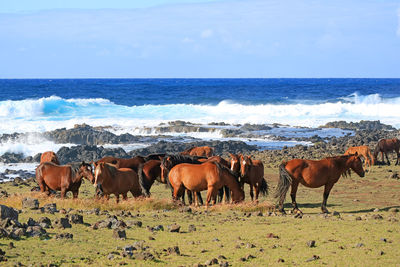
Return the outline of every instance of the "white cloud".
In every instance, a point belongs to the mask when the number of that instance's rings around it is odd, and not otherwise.
[[[204,30],[202,31],[200,36],[204,39],[209,38],[213,36],[213,30],[209,29]]]

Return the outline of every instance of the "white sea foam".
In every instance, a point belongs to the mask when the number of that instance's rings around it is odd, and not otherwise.
[[[15,140],[11,140],[4,142],[0,143],[0,156],[7,152],[11,153],[15,153],[17,154],[21,153],[25,156],[33,156],[37,154],[42,152],[51,150],[52,151],[57,151],[63,146],[71,147],[74,144],[57,144],[44,138],[37,135],[29,135],[29,133],[26,137]]]

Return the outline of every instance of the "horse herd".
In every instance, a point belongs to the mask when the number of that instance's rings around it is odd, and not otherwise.
[[[71,191],[74,198],[78,197],[79,189],[83,178],[87,179],[96,187],[96,197],[104,196],[108,200],[113,193],[118,204],[120,195],[125,201],[129,191],[135,197],[150,197],[150,189],[156,180],[170,187],[173,200],[185,202],[185,192],[190,204],[202,205],[203,201],[200,192],[207,190],[206,207],[211,202],[221,201],[236,203],[244,201],[244,183],[249,184],[251,199],[257,201],[260,193],[264,195],[268,195],[268,184],[264,177],[264,167],[262,162],[241,154],[230,154],[229,160],[214,155],[213,148],[205,146],[192,148],[177,154],[152,154],[145,157],[137,156],[127,159],[107,157],[88,163],[83,162],[75,168],[70,165],[60,165],[55,153],[51,151],[43,152],[40,164],[36,169],[36,178],[41,191],[48,193],[52,190],[61,191],[61,198],[65,197],[66,192]],[[333,186],[341,176],[349,175],[351,170],[363,178],[365,174],[361,157],[369,167],[377,162],[378,152],[382,153],[382,162],[384,153],[389,164],[387,153],[394,150],[397,154],[396,166],[398,164],[400,141],[395,139],[383,139],[379,141],[372,156],[368,146],[351,147],[343,155],[325,158],[321,160],[293,159],[279,165],[279,180],[275,195],[278,200],[280,212],[285,212],[283,205],[287,192],[291,186],[290,194],[294,212],[301,213],[296,202],[297,189],[299,184],[312,188],[324,186],[323,200],[321,208],[324,213],[328,212],[326,205],[329,194]]]

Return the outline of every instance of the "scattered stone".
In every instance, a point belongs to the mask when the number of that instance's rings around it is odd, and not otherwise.
[[[135,221],[129,220],[131,221],[128,221],[127,220],[126,225],[130,227],[134,226],[138,227],[142,227],[143,223],[140,221]]]
[[[385,238],[381,238],[380,240],[386,243],[387,241],[387,239]]]
[[[381,256],[385,254],[384,251],[381,251],[377,254]]]
[[[193,232],[197,230],[195,225],[191,224],[190,226],[189,224],[188,231],[189,232]]]
[[[256,246],[255,245],[251,243],[247,243],[246,246],[246,248],[255,248]]]
[[[9,250],[10,249],[16,248],[13,242],[10,242],[8,246]]]
[[[27,197],[22,200],[22,208],[25,209],[29,209],[34,210],[39,209],[39,203],[38,199],[34,198],[31,198]]]
[[[358,243],[354,246],[357,248],[360,248],[366,246],[362,243]]]
[[[280,263],[284,263],[286,261],[284,259],[280,258],[279,258],[277,262]]]
[[[68,212],[66,210],[62,208],[62,209],[59,210],[59,213],[61,214],[65,214]]]
[[[170,233],[171,232],[178,232],[179,234],[181,226],[176,224],[174,224],[172,225],[167,226],[167,227]]]
[[[149,252],[143,251],[145,252],[139,252],[135,254],[134,253],[135,259],[142,260],[153,260],[155,259],[154,255]]]
[[[335,211],[331,214],[334,216],[340,217],[340,213],[336,211]]]
[[[152,228],[154,229],[152,230],[157,231],[164,231],[164,227],[162,225],[158,225]]]
[[[68,240],[72,240],[73,238],[73,234],[71,233],[59,233],[61,234],[56,234],[56,240],[64,239]]]
[[[59,218],[54,221],[54,227],[59,228],[63,228],[63,229],[67,228],[71,228],[72,226],[69,222],[68,218]]]
[[[6,254],[5,251],[4,252],[1,248],[0,250],[0,262],[8,261],[7,260],[7,259],[5,255]]]
[[[1,190],[0,193],[0,198],[7,198],[9,195],[7,191],[3,190]]]
[[[217,238],[215,238],[211,241],[215,242],[219,242],[220,240]]]
[[[206,266],[214,265],[219,263],[218,260],[219,259],[214,258],[210,260],[207,260],[205,263]]]
[[[34,220],[31,218],[29,218],[27,222],[28,227],[29,226],[34,226],[39,224]]]
[[[191,213],[192,211],[192,210],[189,206],[185,206],[181,208],[180,211],[180,212],[184,212]]]
[[[107,259],[109,260],[113,260],[114,258],[114,254],[110,253],[109,255],[108,253]]]
[[[56,203],[48,203],[50,204],[45,204],[41,209],[42,212],[46,213],[55,214],[53,213],[57,212]]]
[[[40,219],[39,217],[38,223],[41,227],[46,228],[51,228],[51,220],[47,217],[41,217]]]
[[[314,241],[316,240],[311,240],[307,242],[307,246],[311,248],[314,247],[315,247],[316,242]]]
[[[320,257],[316,255],[313,255],[312,257],[306,260],[306,262],[309,262],[314,261],[320,259]]]
[[[148,236],[150,237],[147,239],[151,240],[155,240],[156,239],[152,236]]]
[[[39,236],[39,237],[44,235],[47,234],[46,230],[39,226],[28,226],[25,233],[26,235],[32,237]]]
[[[358,216],[354,219],[357,221],[361,221],[363,219],[359,216]]]
[[[11,207],[6,206],[4,205],[0,205],[0,219],[8,219],[16,221],[18,221],[18,211]]]
[[[379,214],[374,214],[373,216],[372,214],[372,219],[379,220],[383,219],[383,217]]]
[[[120,239],[126,239],[126,234],[125,230],[119,229],[115,229],[113,232],[113,238]]]
[[[175,247],[168,247],[166,251],[167,251],[168,255],[174,254],[179,255],[181,255],[180,250],[178,246],[173,246]]]
[[[230,266],[229,262],[225,261],[221,261],[219,265],[221,267],[229,267]]]
[[[387,211],[391,212],[396,213],[400,211],[400,209],[398,208],[391,208]]]
[[[374,212],[378,212],[381,211],[377,208],[376,208],[372,211]]]
[[[69,216],[68,216],[70,223],[77,224],[82,224],[84,223],[83,218],[83,216],[78,214],[73,214]]]
[[[292,217],[300,219],[303,218],[303,214],[301,213],[297,213]]]
[[[268,233],[266,237],[269,238],[274,238],[279,239],[279,236],[277,235],[272,234],[274,233]]]

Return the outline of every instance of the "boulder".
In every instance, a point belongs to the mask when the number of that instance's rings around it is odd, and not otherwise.
[[[11,207],[6,206],[4,205],[0,205],[0,219],[8,219],[6,218],[13,220],[18,221],[18,211]]]
[[[39,203],[38,199],[34,198],[31,198],[27,197],[22,200],[22,208],[25,209],[29,209],[34,210],[39,209]]]

